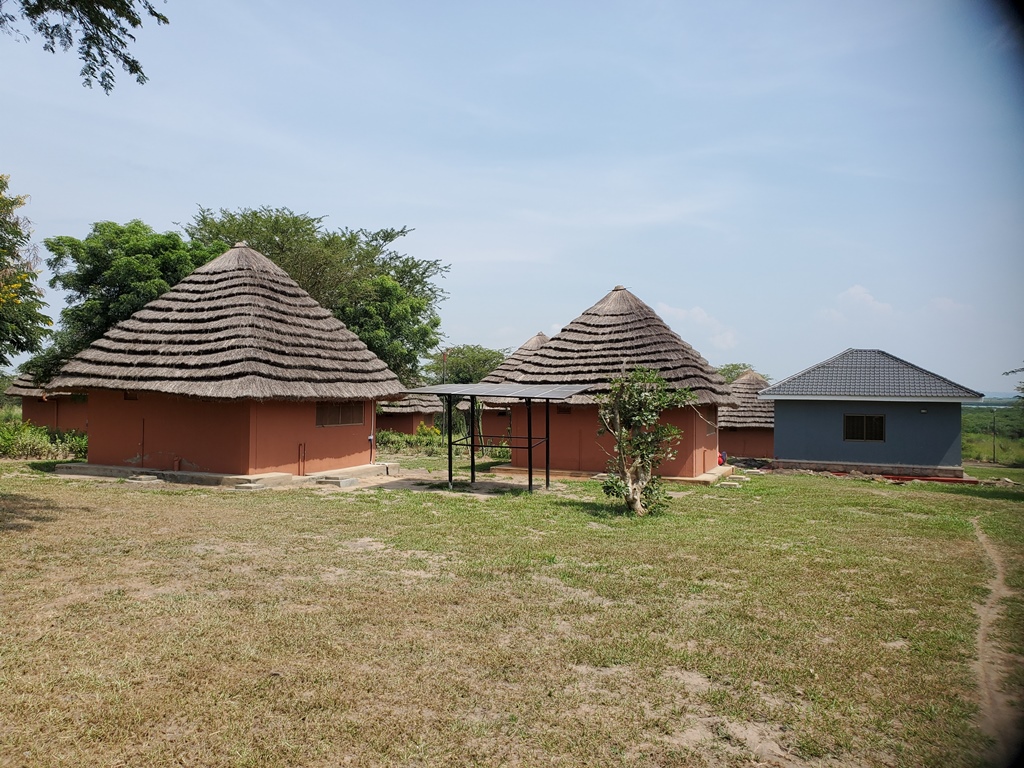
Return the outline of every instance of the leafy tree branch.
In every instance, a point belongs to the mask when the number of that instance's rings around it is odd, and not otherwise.
[[[95,81],[109,95],[115,84],[114,68],[118,65],[141,85],[148,81],[140,63],[129,51],[129,44],[136,42],[132,30],[141,28],[145,18],[152,18],[159,26],[170,22],[150,0],[0,0],[0,31],[27,40],[27,36],[15,27],[20,18],[28,23],[31,31],[42,37],[44,50],[55,54],[57,47],[66,52],[74,46],[83,65],[80,73],[84,85],[91,87]]]
[[[35,352],[40,349],[44,338],[49,334],[50,319],[43,313],[44,302],[37,281],[38,256],[31,240],[31,223],[25,218],[18,215],[18,210],[27,203],[27,195],[8,195],[9,176],[0,174],[0,365],[9,365],[11,355],[27,352]]]

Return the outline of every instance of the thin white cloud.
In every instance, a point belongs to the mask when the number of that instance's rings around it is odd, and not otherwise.
[[[854,312],[876,316],[890,315],[894,309],[890,304],[878,301],[867,288],[859,284],[855,284],[837,296],[840,306]]]
[[[690,332],[694,330],[701,332],[702,338],[707,339],[714,348],[724,350],[732,349],[738,345],[738,338],[735,330],[731,328],[698,305],[689,309],[673,307],[664,303],[657,303],[656,310],[670,325],[674,325],[673,321],[680,326],[685,326],[681,332],[679,328],[673,327],[689,343],[694,343],[692,338],[687,338]]]
[[[961,316],[969,313],[972,309],[971,305],[964,304],[945,296],[932,298],[927,307],[932,311],[946,317],[953,316]]]

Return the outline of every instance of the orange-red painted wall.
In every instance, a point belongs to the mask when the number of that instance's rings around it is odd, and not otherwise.
[[[198,471],[231,474],[255,474],[274,471],[302,474],[373,463],[371,414],[373,403],[365,401],[363,425],[316,427],[316,402],[266,401],[210,401],[145,392],[138,393],[138,400],[125,400],[122,392],[94,391],[90,393],[89,463],[137,467],[141,469]]]
[[[26,397],[22,398],[22,420],[52,430],[66,431],[75,430],[84,433],[88,431],[88,402],[77,397],[61,395],[53,395],[45,399]]]
[[[371,419],[376,405],[371,401],[363,401],[363,425],[316,427],[316,402],[264,401],[252,403],[254,449],[251,456],[249,474],[265,472],[288,472],[298,475],[368,464],[374,461],[373,423]]]
[[[434,414],[414,413],[404,414],[377,414],[376,419],[377,430],[388,430],[408,434],[415,434],[420,425],[426,423],[429,427],[434,425]]]
[[[719,434],[719,447],[730,456],[753,458],[770,458],[774,456],[774,430],[767,428],[723,428]]]
[[[572,406],[570,413],[557,413],[556,404],[550,406],[551,443],[550,450],[551,470],[590,472],[604,472],[614,443],[609,435],[598,436],[599,420],[596,406]],[[692,408],[676,409],[665,414],[666,421],[682,429],[683,435],[677,447],[678,454],[676,459],[661,466],[657,472],[666,477],[694,477],[717,466],[718,450],[718,434],[715,426],[717,410],[713,407],[703,406],[696,410]],[[527,432],[526,407],[517,405],[512,407],[513,433],[517,436],[525,436]],[[533,432],[535,439],[545,434],[544,403],[533,405]],[[527,467],[528,456],[525,448],[512,448],[512,466]],[[534,449],[534,468],[544,467],[545,448],[541,445]],[[514,445],[526,445],[524,440],[515,440]]]
[[[487,409],[482,411],[482,433],[489,444],[498,444],[507,437],[511,422],[511,417],[508,411]]]

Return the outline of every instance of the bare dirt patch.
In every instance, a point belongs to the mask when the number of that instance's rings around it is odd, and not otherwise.
[[[994,575],[989,584],[989,595],[985,602],[977,607],[979,621],[976,670],[978,675],[981,725],[984,732],[994,740],[991,758],[996,766],[1008,765],[1010,760],[1021,751],[1022,744],[1022,718],[1015,701],[1004,689],[1003,684],[1013,666],[1011,659],[992,639],[993,628],[1003,614],[1003,601],[1015,595],[1015,591],[1008,587],[1005,580],[1006,573],[1001,554],[982,529],[977,518],[972,518],[974,531],[994,570]]]

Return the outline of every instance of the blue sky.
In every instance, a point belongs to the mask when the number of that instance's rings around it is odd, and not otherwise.
[[[284,207],[325,217],[330,227],[413,227],[401,251],[451,264],[441,316],[448,343],[514,348],[538,331],[553,334],[621,283],[650,305],[713,365],[746,360],[777,381],[851,347],[880,348],[979,391],[1011,391],[1016,381],[1000,373],[1024,364],[1024,73],[1021,42],[995,8],[977,1],[835,2],[300,2],[171,0],[162,7],[171,25],[146,25],[133,48],[151,81],[140,87],[123,72],[112,95],[81,87],[75,54],[45,54],[38,39],[0,38],[1,172],[11,174],[11,192],[29,195],[36,240],[55,235],[86,236],[93,221],[141,219],[161,232],[190,220],[198,208]],[[63,300],[48,295],[55,316]]]

